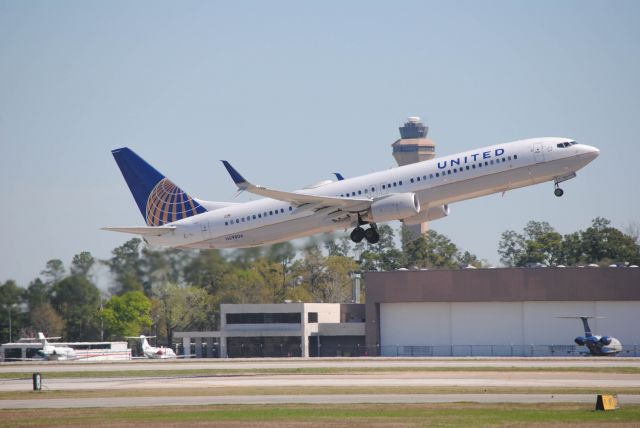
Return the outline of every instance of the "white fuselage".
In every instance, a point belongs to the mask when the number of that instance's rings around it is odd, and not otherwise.
[[[314,188],[301,190],[295,193],[324,196],[366,198],[377,198],[394,193],[415,193],[420,203],[422,213],[429,208],[540,183],[567,176],[582,168],[598,156],[598,149],[582,144],[562,145],[573,140],[564,138],[536,138],[491,146],[322,185]],[[185,248],[241,248],[275,243],[324,232],[348,228],[357,224],[357,215],[341,214],[332,215],[325,210],[316,211],[303,207],[298,208],[286,202],[267,198],[228,206],[171,223],[177,229],[160,236],[146,236],[147,243],[154,245]]]

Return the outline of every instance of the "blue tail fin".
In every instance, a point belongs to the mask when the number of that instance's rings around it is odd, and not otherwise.
[[[148,226],[158,226],[208,211],[196,201],[145,161],[129,148],[124,147],[111,151]]]

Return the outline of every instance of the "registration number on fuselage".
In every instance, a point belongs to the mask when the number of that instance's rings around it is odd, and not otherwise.
[[[238,240],[243,238],[245,236],[242,234],[234,234],[232,235],[226,236],[225,239],[227,241],[233,241]]]

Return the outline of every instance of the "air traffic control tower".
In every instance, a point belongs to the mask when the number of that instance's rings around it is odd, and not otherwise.
[[[422,121],[420,117],[409,117],[406,123],[399,128],[401,138],[392,144],[393,151],[393,155],[398,165],[402,166],[435,158],[435,143],[431,140],[427,138],[428,128]],[[415,238],[428,231],[428,222],[419,224],[410,226],[406,226]]]

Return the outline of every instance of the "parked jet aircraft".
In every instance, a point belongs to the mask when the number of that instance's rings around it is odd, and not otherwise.
[[[601,317],[596,317],[580,316],[578,317],[558,317],[565,319],[578,319],[582,320],[585,332],[583,337],[580,336],[575,338],[575,343],[579,346],[586,346],[588,349],[590,354],[596,356],[610,356],[618,354],[623,349],[620,341],[614,337],[608,336],[592,335],[591,330],[588,323],[588,319],[593,318],[603,318]]]
[[[148,226],[140,227],[111,227],[103,229],[141,235],[151,245],[182,248],[242,248],[276,243],[324,232],[352,228],[351,239],[356,243],[365,239],[372,244],[379,241],[376,223],[399,220],[409,225],[438,219],[449,215],[449,204],[460,201],[549,181],[554,181],[556,197],[563,195],[560,183],[576,176],[576,172],[599,156],[599,149],[565,138],[536,138],[491,146],[351,178],[338,177],[339,181],[328,180],[293,192],[275,190],[250,183],[226,161],[222,161],[240,191],[248,191],[266,198],[245,203],[209,202],[190,196],[128,148],[115,149],[112,153]]]
[[[143,352],[146,358],[155,359],[173,359],[177,358],[176,354],[171,348],[159,347],[153,347],[148,343],[147,339],[155,337],[156,336],[149,336],[141,335],[138,337],[126,337],[129,339],[137,339],[141,340]]]
[[[42,332],[37,332],[37,339],[43,344],[43,348],[37,352],[45,359],[50,360],[67,360],[78,359],[74,349],[70,347],[62,346],[57,346],[50,344],[45,336]],[[50,337],[51,340],[60,339],[60,337]]]

